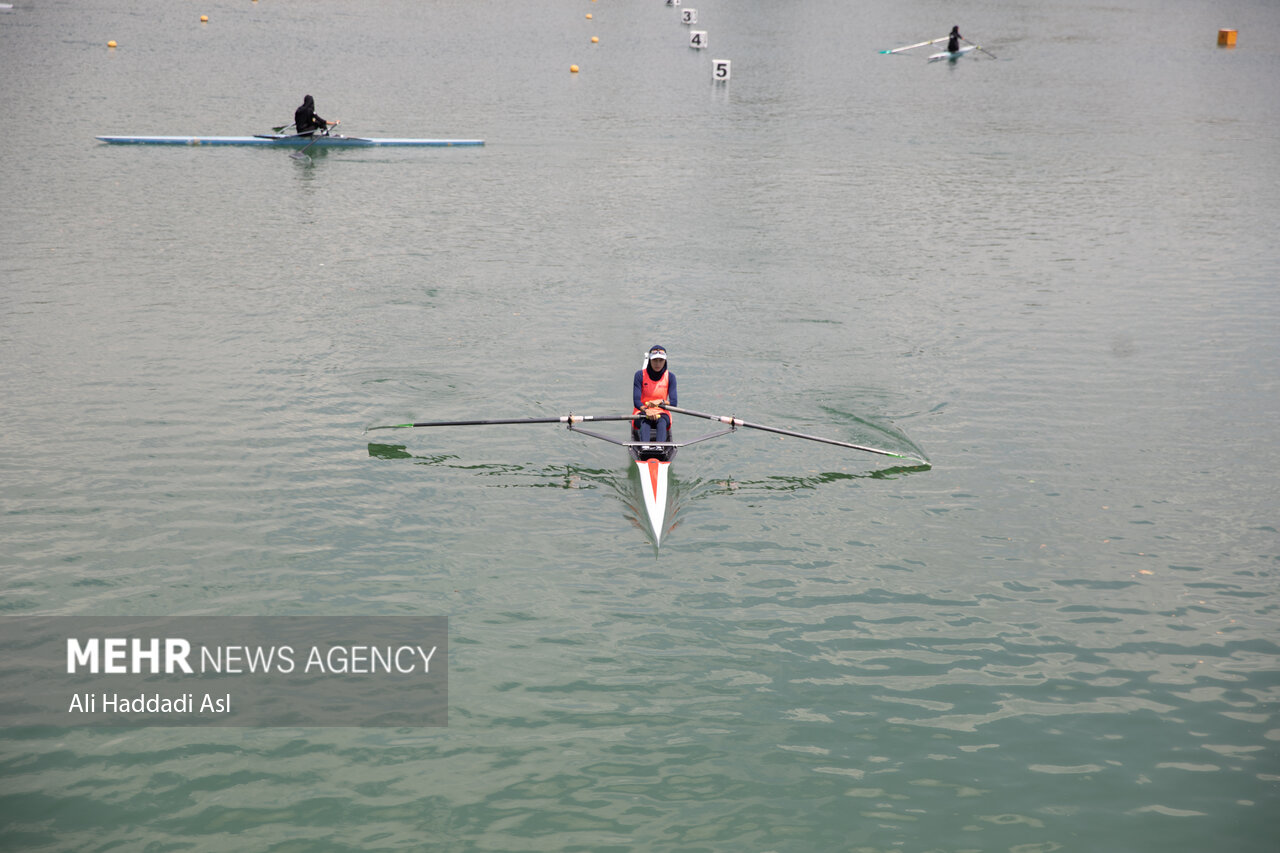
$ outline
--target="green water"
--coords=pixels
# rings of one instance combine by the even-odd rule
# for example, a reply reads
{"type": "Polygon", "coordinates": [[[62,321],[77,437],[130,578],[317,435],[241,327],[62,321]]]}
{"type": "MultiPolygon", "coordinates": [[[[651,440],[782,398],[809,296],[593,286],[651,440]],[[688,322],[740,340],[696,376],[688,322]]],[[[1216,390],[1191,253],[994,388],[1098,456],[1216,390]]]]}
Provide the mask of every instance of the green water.
{"type": "MultiPolygon", "coordinates": [[[[6,612],[34,617],[310,615],[449,616],[449,727],[442,729],[0,729],[0,848],[17,850],[1164,851],[1273,851],[1280,805],[1277,488],[1280,168],[1279,23],[1269,2],[1064,4],[695,3],[712,48],[692,51],[674,8],[642,2],[258,2],[207,6],[50,0],[0,13],[0,63],[8,134],[0,297],[0,587],[6,612]],[[434,419],[613,414],[629,410],[631,375],[650,344],[667,346],[685,407],[928,456],[929,468],[746,430],[682,450],[673,470],[673,527],[654,550],[622,449],[549,426],[365,433],[368,426],[434,419]],[[102,146],[96,133],[241,135],[283,123],[306,92],[352,135],[485,138],[480,149],[316,151],[306,163],[277,151],[102,146]],[[999,57],[936,64],[878,52],[955,26],[999,57]],[[711,58],[733,60],[730,84],[712,83],[711,58]],[[1240,30],[1237,49],[1215,48],[1222,26],[1240,30]]],[[[710,424],[677,421],[686,438],[710,424]]]]}

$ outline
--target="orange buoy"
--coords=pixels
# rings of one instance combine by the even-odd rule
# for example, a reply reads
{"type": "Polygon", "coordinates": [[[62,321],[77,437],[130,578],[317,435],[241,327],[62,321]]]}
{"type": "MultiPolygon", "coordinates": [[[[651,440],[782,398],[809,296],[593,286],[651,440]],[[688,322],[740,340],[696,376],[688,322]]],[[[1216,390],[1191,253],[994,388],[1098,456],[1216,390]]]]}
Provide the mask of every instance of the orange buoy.
{"type": "Polygon", "coordinates": [[[117,47],[117,43],[113,40],[109,40],[107,44],[107,47],[113,49],[117,47]]]}
{"type": "Polygon", "coordinates": [[[575,64],[570,66],[570,72],[575,74],[579,72],[579,67],[575,64]]]}
{"type": "Polygon", "coordinates": [[[1220,29],[1218,33],[1218,46],[1229,47],[1236,47],[1237,31],[1232,29],[1220,29]]]}

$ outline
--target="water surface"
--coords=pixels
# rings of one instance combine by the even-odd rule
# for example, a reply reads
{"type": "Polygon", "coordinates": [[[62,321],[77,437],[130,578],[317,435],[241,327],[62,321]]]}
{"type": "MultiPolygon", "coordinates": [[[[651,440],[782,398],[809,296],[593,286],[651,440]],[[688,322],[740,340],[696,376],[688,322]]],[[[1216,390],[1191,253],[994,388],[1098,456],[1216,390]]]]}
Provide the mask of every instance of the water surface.
{"type": "Polygon", "coordinates": [[[8,135],[0,298],[3,603],[20,614],[447,614],[451,619],[448,729],[4,730],[0,839],[12,849],[655,850],[1273,850],[1280,804],[1277,548],[1280,156],[1280,23],[1270,2],[926,3],[696,3],[711,49],[691,51],[677,12],[659,2],[261,2],[208,5],[46,1],[0,13],[0,57],[8,135]],[[674,527],[654,550],[620,449],[550,427],[365,433],[367,426],[416,420],[626,412],[632,371],[650,344],[667,346],[686,407],[929,456],[928,469],[749,431],[683,450],[675,469],[674,527]],[[286,122],[305,92],[349,134],[485,138],[484,149],[317,151],[303,163],[278,150],[104,147],[96,133],[243,135],[286,122]],[[876,53],[954,26],[997,56],[940,64],[876,53]],[[711,58],[733,60],[731,82],[712,83],[711,58]],[[1219,27],[1239,29],[1237,49],[1215,47],[1219,27]]]}

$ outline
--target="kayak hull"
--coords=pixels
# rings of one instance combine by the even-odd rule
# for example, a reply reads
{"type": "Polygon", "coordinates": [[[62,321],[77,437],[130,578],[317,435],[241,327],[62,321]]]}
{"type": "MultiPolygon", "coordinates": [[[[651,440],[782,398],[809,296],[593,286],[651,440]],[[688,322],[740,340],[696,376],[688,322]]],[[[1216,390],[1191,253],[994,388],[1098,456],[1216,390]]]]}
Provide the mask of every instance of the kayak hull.
{"type": "Polygon", "coordinates": [[[934,62],[944,60],[954,61],[971,52],[978,48],[972,45],[967,45],[954,52],[950,51],[945,51],[928,56],[928,62],[934,62]]]}
{"type": "Polygon", "coordinates": [[[313,147],[450,147],[483,146],[484,140],[458,139],[389,138],[367,138],[332,135],[315,137],[296,135],[264,135],[257,136],[97,136],[98,140],[110,144],[222,146],[313,147]]]}

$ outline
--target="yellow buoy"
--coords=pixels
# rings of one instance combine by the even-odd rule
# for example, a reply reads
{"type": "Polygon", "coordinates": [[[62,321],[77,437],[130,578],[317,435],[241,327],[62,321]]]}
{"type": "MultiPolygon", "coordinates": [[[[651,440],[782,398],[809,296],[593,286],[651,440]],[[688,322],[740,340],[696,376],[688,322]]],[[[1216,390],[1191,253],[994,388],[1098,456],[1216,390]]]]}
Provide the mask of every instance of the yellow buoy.
{"type": "Polygon", "coordinates": [[[1230,29],[1220,29],[1218,33],[1218,40],[1217,44],[1220,46],[1233,47],[1236,45],[1237,31],[1230,29]]]}
{"type": "Polygon", "coordinates": [[[579,67],[575,64],[570,66],[570,69],[571,73],[578,73],[579,71],[579,67]]]}
{"type": "Polygon", "coordinates": [[[107,44],[108,48],[116,48],[117,44],[115,40],[110,40],[107,44]]]}
{"type": "Polygon", "coordinates": [[[586,16],[587,19],[592,19],[592,17],[593,17],[591,13],[587,13],[586,16]]]}
{"type": "Polygon", "coordinates": [[[206,15],[202,15],[200,19],[202,24],[203,23],[207,23],[208,22],[208,18],[206,15]]]}
{"type": "Polygon", "coordinates": [[[593,44],[598,42],[599,41],[598,37],[592,36],[591,41],[593,44]]]}

